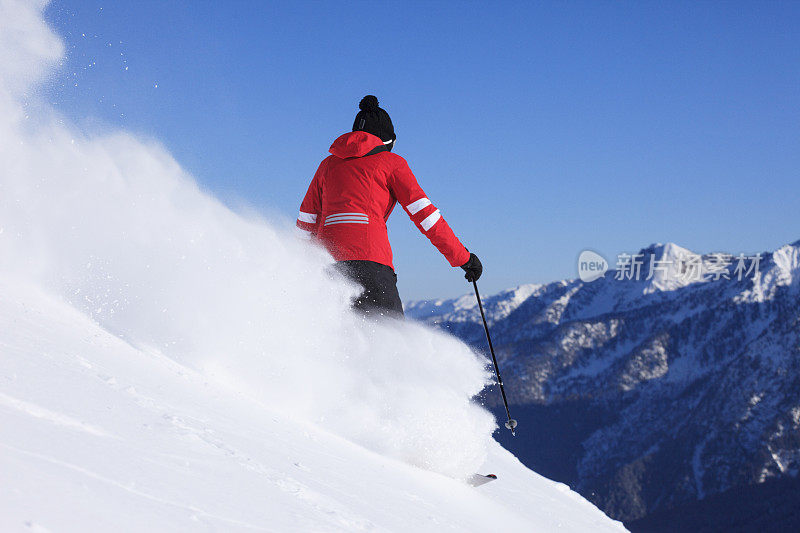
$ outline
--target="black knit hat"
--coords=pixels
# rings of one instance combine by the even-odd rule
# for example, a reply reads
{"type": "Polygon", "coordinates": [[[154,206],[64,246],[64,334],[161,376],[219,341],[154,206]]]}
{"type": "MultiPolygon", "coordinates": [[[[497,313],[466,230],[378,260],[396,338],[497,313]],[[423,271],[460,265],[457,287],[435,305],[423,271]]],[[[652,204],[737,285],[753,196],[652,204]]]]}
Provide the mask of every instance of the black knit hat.
{"type": "Polygon", "coordinates": [[[353,126],[353,131],[364,131],[377,136],[386,143],[388,141],[394,141],[396,137],[391,119],[386,111],[379,107],[379,103],[377,97],[373,95],[367,95],[360,101],[359,106],[360,110],[356,116],[353,126]]]}

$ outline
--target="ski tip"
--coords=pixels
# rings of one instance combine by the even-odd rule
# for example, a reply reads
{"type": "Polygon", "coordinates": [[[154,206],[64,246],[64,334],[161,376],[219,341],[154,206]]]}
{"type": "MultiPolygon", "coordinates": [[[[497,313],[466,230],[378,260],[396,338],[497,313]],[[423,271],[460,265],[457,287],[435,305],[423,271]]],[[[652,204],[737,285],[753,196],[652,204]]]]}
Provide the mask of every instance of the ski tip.
{"type": "Polygon", "coordinates": [[[471,486],[476,487],[497,479],[497,476],[494,474],[489,474],[485,475],[481,474],[473,474],[467,481],[471,486]]]}

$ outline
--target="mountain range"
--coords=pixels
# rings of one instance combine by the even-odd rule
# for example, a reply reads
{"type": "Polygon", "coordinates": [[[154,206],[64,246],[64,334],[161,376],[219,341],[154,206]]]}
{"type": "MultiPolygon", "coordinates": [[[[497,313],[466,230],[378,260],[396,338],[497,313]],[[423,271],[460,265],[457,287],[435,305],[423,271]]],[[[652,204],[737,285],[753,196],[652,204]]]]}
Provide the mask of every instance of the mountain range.
{"type": "MultiPolygon", "coordinates": [[[[800,509],[798,491],[775,491],[776,483],[796,483],[800,461],[800,246],[800,241],[749,258],[724,253],[698,254],[671,243],[652,245],[631,256],[640,276],[627,267],[609,271],[590,283],[579,279],[524,285],[484,298],[484,305],[513,415],[520,421],[516,438],[498,431],[496,438],[530,467],[547,476],[566,483],[633,530],[669,530],[673,523],[693,530],[731,530],[730,512],[746,514],[748,508],[773,498],[791,498],[787,508],[800,509]]],[[[459,298],[409,303],[406,315],[439,326],[484,351],[487,342],[473,293],[459,298]]],[[[774,526],[800,523],[798,512],[775,516],[774,526]]],[[[485,399],[504,420],[495,391],[488,391],[485,399]]]]}

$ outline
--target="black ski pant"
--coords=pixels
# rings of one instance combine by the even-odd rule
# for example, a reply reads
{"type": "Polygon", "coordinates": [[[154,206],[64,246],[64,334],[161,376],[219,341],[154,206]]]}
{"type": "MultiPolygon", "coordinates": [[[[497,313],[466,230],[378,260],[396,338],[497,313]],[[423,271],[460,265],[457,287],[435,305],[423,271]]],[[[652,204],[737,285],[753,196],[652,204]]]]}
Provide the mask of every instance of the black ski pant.
{"type": "Polygon", "coordinates": [[[365,260],[349,260],[337,262],[336,267],[340,272],[363,287],[363,292],[353,301],[353,307],[366,315],[379,315],[400,318],[404,316],[402,304],[396,285],[397,276],[391,267],[376,262],[365,260]]]}

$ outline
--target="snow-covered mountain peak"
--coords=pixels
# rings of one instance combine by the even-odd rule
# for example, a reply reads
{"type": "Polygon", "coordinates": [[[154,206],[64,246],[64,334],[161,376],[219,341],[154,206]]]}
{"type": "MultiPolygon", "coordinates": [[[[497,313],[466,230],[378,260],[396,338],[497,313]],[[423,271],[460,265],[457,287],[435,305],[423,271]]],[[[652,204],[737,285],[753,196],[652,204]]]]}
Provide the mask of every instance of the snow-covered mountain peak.
{"type": "Polygon", "coordinates": [[[671,242],[666,244],[656,243],[644,248],[632,256],[631,263],[640,262],[636,266],[636,276],[623,277],[617,274],[618,278],[632,279],[635,287],[639,283],[636,292],[645,295],[660,292],[674,291],[692,285],[705,284],[710,281],[725,282],[747,278],[758,280],[762,254],[758,256],[741,254],[735,255],[725,252],[715,252],[700,254],[671,242]]]}
{"type": "Polygon", "coordinates": [[[638,252],[642,257],[642,270],[641,274],[644,279],[644,285],[642,289],[642,294],[648,294],[659,291],[670,291],[678,289],[700,280],[694,280],[684,275],[687,271],[689,263],[700,260],[700,255],[669,241],[667,244],[656,243],[638,252]]]}
{"type": "Polygon", "coordinates": [[[797,243],[784,245],[772,254],[772,259],[776,267],[780,272],[781,277],[789,284],[797,284],[800,272],[800,241],[796,242],[797,243]]]}
{"type": "MultiPolygon", "coordinates": [[[[474,293],[468,293],[462,296],[452,299],[439,299],[435,300],[410,302],[406,307],[406,311],[416,316],[432,315],[447,316],[455,320],[464,320],[479,317],[479,311],[474,293]]],[[[484,308],[493,321],[504,318],[510,314],[529,298],[546,285],[538,284],[525,284],[514,288],[505,290],[493,295],[482,297],[484,308]]]]}
{"type": "Polygon", "coordinates": [[[695,252],[671,242],[665,243],[653,243],[646,247],[641,249],[639,253],[648,256],[653,255],[657,260],[664,261],[675,261],[690,255],[697,255],[695,252]]]}
{"type": "Polygon", "coordinates": [[[763,259],[760,264],[760,269],[755,275],[751,287],[744,291],[737,297],[737,301],[760,302],[772,299],[781,287],[790,287],[795,291],[800,291],[800,241],[790,244],[784,245],[770,254],[763,254],[763,259]]]}

